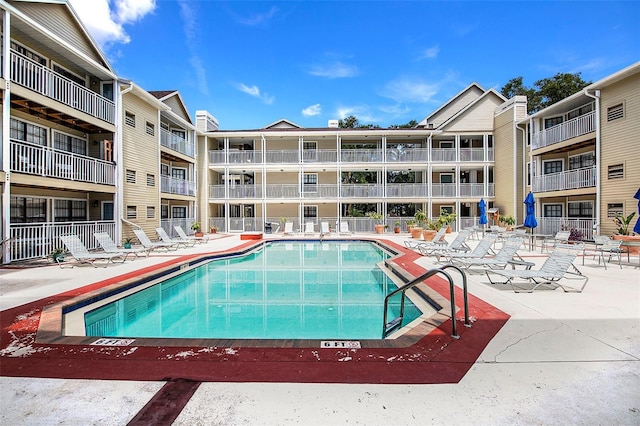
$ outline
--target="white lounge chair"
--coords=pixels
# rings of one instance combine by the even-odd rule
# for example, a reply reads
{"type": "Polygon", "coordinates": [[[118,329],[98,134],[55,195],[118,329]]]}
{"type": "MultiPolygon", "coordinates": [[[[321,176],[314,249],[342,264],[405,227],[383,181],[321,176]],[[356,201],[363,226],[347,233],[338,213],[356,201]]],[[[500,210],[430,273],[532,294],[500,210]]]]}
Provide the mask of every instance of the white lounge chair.
{"type": "Polygon", "coordinates": [[[178,244],[176,243],[152,242],[146,234],[142,229],[134,229],[133,231],[142,245],[146,248],[155,249],[153,250],[159,249],[163,249],[168,251],[171,250],[178,250],[178,244]]]}
{"type": "Polygon", "coordinates": [[[559,231],[552,237],[544,238],[541,243],[541,252],[544,252],[545,250],[549,251],[550,248],[555,248],[559,244],[567,244],[570,237],[570,231],[559,231]]]}
{"type": "Polygon", "coordinates": [[[326,235],[330,234],[331,230],[330,232],[329,223],[327,222],[321,222],[321,229],[320,231],[322,235],[326,235]]]}
{"type": "Polygon", "coordinates": [[[445,247],[438,245],[426,246],[420,245],[417,247],[420,253],[424,256],[428,256],[433,255],[437,252],[439,256],[441,256],[447,253],[458,252],[466,252],[471,250],[469,246],[466,244],[466,240],[470,235],[470,231],[463,229],[458,234],[454,240],[448,245],[445,247]]]}
{"type": "MultiPolygon", "coordinates": [[[[60,238],[66,249],[77,262],[82,263],[88,263],[95,267],[98,267],[94,263],[98,260],[105,260],[104,268],[111,262],[114,263],[123,263],[125,260],[125,256],[121,253],[95,253],[89,252],[85,245],[82,242],[77,235],[62,235],[60,238]],[[118,258],[122,260],[119,262],[114,261],[118,258]]],[[[56,260],[62,268],[62,265],[59,259],[56,260]]]]}
{"type": "Polygon", "coordinates": [[[531,293],[541,285],[546,284],[555,284],[561,287],[564,292],[582,292],[588,282],[588,278],[577,269],[573,263],[577,256],[578,252],[584,248],[584,245],[572,245],[558,244],[554,250],[550,253],[547,259],[538,270],[496,270],[486,271],[487,276],[491,284],[510,284],[515,293],[526,292],[531,293]],[[566,287],[559,282],[563,279],[570,280],[580,280],[584,282],[579,289],[571,287],[566,287]],[[513,281],[517,279],[530,284],[534,284],[532,288],[522,289],[515,286],[513,281]],[[499,282],[491,280],[490,274],[496,274],[507,279],[503,282],[499,282]]]}
{"type": "Polygon", "coordinates": [[[312,222],[306,222],[305,225],[304,235],[311,235],[315,234],[315,224],[312,222]]]}
{"type": "Polygon", "coordinates": [[[192,235],[187,235],[186,233],[180,225],[175,225],[174,228],[180,239],[187,240],[192,240],[199,243],[203,243],[208,242],[209,238],[208,236],[196,237],[198,236],[192,235]]]}
{"type": "Polygon", "coordinates": [[[142,247],[134,248],[119,248],[107,232],[95,232],[94,236],[103,250],[107,253],[121,253],[125,255],[125,260],[131,254],[138,257],[144,253],[147,258],[151,249],[149,248],[142,247]]]}
{"type": "Polygon", "coordinates": [[[455,265],[468,270],[474,267],[479,267],[493,269],[505,269],[507,265],[511,263],[515,264],[528,265],[518,254],[517,252],[523,241],[514,238],[506,241],[494,257],[490,258],[485,257],[483,258],[451,258],[451,262],[455,265]]]}
{"type": "Polygon", "coordinates": [[[416,250],[418,246],[422,245],[427,247],[431,246],[438,245],[442,246],[448,244],[444,238],[446,234],[446,227],[441,227],[436,233],[431,241],[413,240],[405,240],[404,243],[406,247],[411,249],[416,250]]]}
{"type": "Polygon", "coordinates": [[[479,259],[484,257],[489,254],[495,254],[492,248],[498,238],[498,234],[486,234],[478,243],[472,251],[468,252],[441,252],[435,251],[434,254],[438,262],[442,256],[447,262],[451,262],[454,259],[467,259],[474,258],[479,259]]]}
{"type": "Polygon", "coordinates": [[[290,235],[294,234],[293,226],[293,222],[285,222],[284,227],[283,234],[286,235],[290,235]]]}
{"type": "Polygon", "coordinates": [[[340,222],[339,227],[339,234],[342,235],[352,235],[352,233],[349,229],[349,227],[348,222],[340,222]]]}
{"type": "Polygon", "coordinates": [[[196,241],[194,240],[178,238],[173,238],[168,235],[166,231],[161,227],[155,228],[155,229],[161,240],[165,243],[174,243],[179,245],[177,246],[192,247],[195,245],[196,241]]]}

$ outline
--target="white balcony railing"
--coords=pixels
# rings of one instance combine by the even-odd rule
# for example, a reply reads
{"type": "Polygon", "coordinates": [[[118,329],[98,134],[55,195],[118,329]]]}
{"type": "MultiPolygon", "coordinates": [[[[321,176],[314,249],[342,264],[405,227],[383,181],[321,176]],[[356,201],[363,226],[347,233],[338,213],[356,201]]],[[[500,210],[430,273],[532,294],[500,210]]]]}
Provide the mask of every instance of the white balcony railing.
{"type": "Polygon", "coordinates": [[[194,143],[161,128],[160,141],[161,139],[161,145],[195,159],[195,145],[194,143]]]}
{"type": "Polygon", "coordinates": [[[566,190],[592,187],[596,187],[596,167],[589,167],[580,169],[547,174],[534,177],[532,181],[532,187],[534,192],[540,192],[566,190]]]}
{"type": "Polygon", "coordinates": [[[340,189],[341,193],[341,197],[346,198],[361,198],[378,197],[382,197],[384,193],[382,185],[376,184],[345,184],[347,185],[342,185],[340,189]]]}
{"type": "Polygon", "coordinates": [[[338,190],[337,185],[325,184],[320,184],[313,187],[309,187],[305,186],[302,194],[303,198],[337,198],[338,190]]]}
{"type": "Polygon", "coordinates": [[[536,234],[553,235],[562,230],[570,230],[574,229],[580,231],[584,240],[593,238],[593,229],[596,222],[596,218],[578,218],[556,217],[538,217],[538,227],[534,229],[536,234]]]}
{"type": "Polygon", "coordinates": [[[418,162],[423,163],[428,161],[428,149],[424,148],[419,148],[397,149],[388,149],[386,153],[386,161],[392,163],[399,163],[403,162],[412,163],[418,162]]]}
{"type": "Polygon", "coordinates": [[[99,248],[94,237],[94,232],[106,232],[110,234],[112,238],[117,241],[115,237],[115,222],[111,221],[88,221],[86,222],[48,222],[24,224],[11,224],[10,229],[10,235],[12,238],[10,244],[10,262],[47,257],[53,249],[64,247],[59,237],[63,235],[73,234],[78,236],[89,250],[99,248]]]}
{"type": "Polygon", "coordinates": [[[111,124],[115,124],[115,106],[114,102],[58,74],[52,70],[23,56],[15,51],[11,51],[11,81],[19,85],[45,96],[111,124]]]}
{"type": "Polygon", "coordinates": [[[460,148],[460,161],[467,162],[479,162],[484,161],[484,152],[485,152],[483,148],[460,148]]]}
{"type": "Polygon", "coordinates": [[[196,187],[195,182],[183,179],[175,178],[170,176],[162,175],[161,178],[161,183],[160,188],[162,193],[165,193],[178,195],[195,196],[195,189],[196,187]]]}
{"type": "Polygon", "coordinates": [[[341,162],[346,163],[363,163],[382,162],[382,150],[376,149],[343,149],[341,152],[341,162]]]}
{"type": "Polygon", "coordinates": [[[459,195],[462,197],[472,196],[476,197],[480,197],[484,196],[484,183],[460,183],[460,191],[459,195]]]}
{"type": "Polygon", "coordinates": [[[272,164],[298,164],[300,160],[299,153],[297,150],[269,150],[265,152],[265,163],[272,164]]]}
{"type": "Polygon", "coordinates": [[[427,185],[423,183],[405,183],[401,184],[388,184],[386,188],[386,198],[404,198],[423,197],[427,197],[427,185]]]}
{"type": "Polygon", "coordinates": [[[434,183],[431,188],[431,197],[456,197],[456,183],[434,183]]]}
{"type": "Polygon", "coordinates": [[[595,111],[589,113],[536,133],[533,136],[531,146],[532,149],[540,148],[554,144],[595,131],[595,111]]]}
{"type": "Polygon", "coordinates": [[[279,199],[286,198],[298,198],[300,193],[299,185],[295,184],[281,184],[277,185],[273,184],[267,184],[266,187],[266,197],[279,199]]]}
{"type": "Polygon", "coordinates": [[[431,162],[452,162],[456,161],[456,150],[452,148],[434,148],[431,152],[431,162]]]}
{"type": "Polygon", "coordinates": [[[99,159],[58,150],[11,139],[10,143],[11,153],[11,171],[40,176],[65,179],[82,182],[86,182],[109,185],[115,185],[115,165],[99,159]]]}

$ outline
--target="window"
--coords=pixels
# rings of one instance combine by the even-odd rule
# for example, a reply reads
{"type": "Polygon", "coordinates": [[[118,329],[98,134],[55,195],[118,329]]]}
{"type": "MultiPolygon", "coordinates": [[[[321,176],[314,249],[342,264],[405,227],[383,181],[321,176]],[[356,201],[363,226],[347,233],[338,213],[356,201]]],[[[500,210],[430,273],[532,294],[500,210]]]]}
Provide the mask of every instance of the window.
{"type": "Polygon", "coordinates": [[[561,160],[552,160],[550,161],[543,161],[543,174],[557,173],[563,171],[563,161],[561,160]]]}
{"type": "Polygon", "coordinates": [[[137,217],[137,207],[135,206],[127,206],[126,210],[127,218],[128,219],[136,219],[137,217]]]}
{"type": "Polygon", "coordinates": [[[125,124],[126,124],[130,126],[135,127],[135,115],[132,113],[125,111],[125,124]]]}
{"type": "Polygon", "coordinates": [[[310,219],[317,220],[317,206],[309,206],[305,205],[303,209],[304,220],[305,219],[310,219]]]}
{"type": "Polygon", "coordinates": [[[175,179],[187,180],[186,179],[186,173],[187,173],[186,169],[182,168],[173,168],[171,171],[171,176],[175,179]]]}
{"type": "Polygon", "coordinates": [[[454,175],[451,173],[441,173],[440,176],[440,183],[454,183],[454,175]]]}
{"type": "Polygon", "coordinates": [[[569,157],[569,170],[574,170],[584,168],[591,167],[595,165],[595,156],[593,152],[586,153],[577,155],[569,157]]]}
{"type": "Polygon", "coordinates": [[[41,65],[46,66],[47,64],[47,60],[45,57],[41,56],[21,45],[20,45],[13,41],[10,41],[10,47],[11,49],[41,65]]]}
{"type": "Polygon", "coordinates": [[[303,144],[303,160],[306,161],[317,161],[317,141],[304,141],[303,144]]]}
{"type": "Polygon", "coordinates": [[[544,128],[547,129],[555,126],[560,124],[564,121],[563,120],[562,116],[558,116],[560,117],[546,118],[544,120],[544,128]]]}
{"type": "Polygon", "coordinates": [[[53,71],[54,71],[60,75],[76,83],[81,86],[85,86],[86,82],[85,78],[83,78],[77,74],[73,73],[66,69],[56,64],[53,64],[52,67],[53,71]]]}
{"type": "Polygon", "coordinates": [[[187,218],[187,208],[184,206],[173,206],[171,209],[172,214],[172,218],[178,218],[182,219],[187,218]]]}
{"type": "Polygon", "coordinates": [[[43,146],[47,146],[47,129],[45,128],[28,123],[18,120],[12,118],[10,121],[10,138],[43,146]]]}
{"type": "Polygon", "coordinates": [[[161,122],[160,125],[162,130],[170,131],[169,130],[169,125],[167,123],[161,122]]]}
{"type": "Polygon", "coordinates": [[[85,221],[87,217],[87,212],[88,208],[86,200],[54,200],[54,222],[62,222],[85,221]]]}
{"type": "Polygon", "coordinates": [[[441,148],[446,149],[450,149],[454,148],[454,142],[452,141],[440,141],[439,146],[441,148]]]}
{"type": "Polygon", "coordinates": [[[154,187],[155,185],[155,175],[151,174],[147,174],[147,186],[154,187]]]}
{"type": "Polygon", "coordinates": [[[594,110],[594,103],[590,103],[588,104],[578,108],[571,111],[567,114],[567,118],[568,120],[576,118],[584,115],[594,110]]]}
{"type": "Polygon", "coordinates": [[[31,223],[46,222],[46,199],[42,198],[26,197],[20,197],[12,196],[10,202],[10,217],[11,223],[31,223]]]}
{"type": "Polygon", "coordinates": [[[151,219],[155,218],[155,207],[153,206],[148,206],[147,209],[147,218],[151,219]]]}
{"type": "Polygon", "coordinates": [[[181,139],[182,140],[186,140],[186,133],[184,130],[176,129],[172,129],[171,132],[172,135],[181,139]]]}
{"type": "Polygon", "coordinates": [[[155,127],[153,123],[147,122],[146,123],[146,133],[149,135],[154,136],[155,134],[155,127]]]}
{"type": "Polygon", "coordinates": [[[593,218],[593,203],[590,201],[583,202],[568,202],[568,211],[567,215],[571,218],[593,218]]]}
{"type": "Polygon", "coordinates": [[[620,179],[624,178],[624,164],[618,164],[614,165],[608,166],[608,179],[620,179]]]}
{"type": "Polygon", "coordinates": [[[623,208],[623,204],[621,203],[609,203],[611,204],[607,204],[607,217],[612,218],[613,218],[619,215],[623,214],[624,209],[623,208]]]}
{"type": "Polygon", "coordinates": [[[306,193],[317,193],[318,189],[317,187],[318,175],[314,173],[305,173],[303,176],[303,187],[302,191],[306,193]]]}
{"type": "Polygon", "coordinates": [[[613,121],[615,120],[624,118],[624,107],[623,103],[621,103],[614,106],[607,108],[607,121],[613,121]]]}
{"type": "Polygon", "coordinates": [[[127,169],[126,172],[126,182],[135,184],[136,182],[136,172],[132,170],[127,169]]]}
{"type": "Polygon", "coordinates": [[[169,176],[169,167],[168,165],[163,163],[162,165],[161,163],[161,175],[164,176],[169,176]]]}
{"type": "Polygon", "coordinates": [[[543,217],[562,217],[563,204],[546,204],[544,205],[543,206],[543,217]]]}
{"type": "Polygon", "coordinates": [[[54,132],[54,148],[63,151],[81,155],[87,155],[87,143],[86,139],[83,139],[73,136],[57,132],[54,132]]]}
{"type": "Polygon", "coordinates": [[[161,219],[165,219],[169,218],[169,205],[165,204],[162,204],[161,207],[161,219]]]}
{"type": "Polygon", "coordinates": [[[531,162],[527,162],[527,181],[526,185],[529,186],[531,186],[532,168],[532,164],[531,162]]]}

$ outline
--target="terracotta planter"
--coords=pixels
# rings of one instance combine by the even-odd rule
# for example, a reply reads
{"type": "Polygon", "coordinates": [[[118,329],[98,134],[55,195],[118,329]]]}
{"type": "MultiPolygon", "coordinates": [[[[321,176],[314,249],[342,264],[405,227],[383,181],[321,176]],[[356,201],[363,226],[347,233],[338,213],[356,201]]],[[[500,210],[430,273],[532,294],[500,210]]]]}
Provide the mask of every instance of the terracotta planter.
{"type": "Polygon", "coordinates": [[[198,231],[194,233],[195,237],[203,237],[204,233],[203,235],[203,232],[198,231]]]}
{"type": "Polygon", "coordinates": [[[210,233],[214,234],[217,233],[217,229],[215,228],[210,228],[210,233]]]}
{"type": "Polygon", "coordinates": [[[385,225],[375,225],[375,232],[379,234],[380,234],[384,233],[385,227],[385,225]]]}
{"type": "Polygon", "coordinates": [[[427,241],[432,241],[437,232],[437,231],[429,229],[427,229],[422,231],[422,235],[424,240],[427,241]]]}
{"type": "Polygon", "coordinates": [[[447,234],[452,232],[452,230],[451,226],[447,226],[446,231],[447,234]]]}
{"type": "MultiPolygon", "coordinates": [[[[640,235],[629,236],[625,235],[613,235],[613,240],[632,241],[639,242],[640,240],[640,235]]],[[[638,254],[640,249],[640,247],[630,246],[626,247],[623,247],[623,250],[629,250],[630,255],[631,254],[638,254]]]]}
{"type": "Polygon", "coordinates": [[[420,227],[412,227],[410,233],[411,233],[411,237],[415,239],[419,239],[421,238],[423,229],[420,227]]]}
{"type": "Polygon", "coordinates": [[[400,232],[400,227],[394,227],[394,233],[399,234],[400,232]]]}

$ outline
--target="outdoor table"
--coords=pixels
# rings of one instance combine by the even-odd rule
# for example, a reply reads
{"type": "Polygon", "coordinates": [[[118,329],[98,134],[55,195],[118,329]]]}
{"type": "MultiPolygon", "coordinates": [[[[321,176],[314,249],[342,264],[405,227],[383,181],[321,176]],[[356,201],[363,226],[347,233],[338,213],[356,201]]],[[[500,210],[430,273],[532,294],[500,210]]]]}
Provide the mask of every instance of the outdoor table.
{"type": "MultiPolygon", "coordinates": [[[[640,247],[640,241],[623,241],[620,247],[626,251],[627,255],[627,261],[630,262],[630,248],[633,247],[640,247]]],[[[638,265],[640,268],[640,252],[638,256],[639,260],[639,265],[638,265]]]]}

